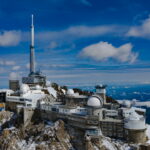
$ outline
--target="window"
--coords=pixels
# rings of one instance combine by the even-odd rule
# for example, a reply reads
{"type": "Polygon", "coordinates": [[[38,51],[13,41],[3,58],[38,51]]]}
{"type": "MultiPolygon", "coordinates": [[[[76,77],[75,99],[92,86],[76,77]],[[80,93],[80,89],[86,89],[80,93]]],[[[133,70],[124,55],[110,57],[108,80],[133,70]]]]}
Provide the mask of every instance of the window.
{"type": "Polygon", "coordinates": [[[56,111],[56,108],[52,108],[52,111],[56,111]]]}
{"type": "Polygon", "coordinates": [[[20,101],[24,101],[24,99],[22,98],[20,98],[20,101]]]}

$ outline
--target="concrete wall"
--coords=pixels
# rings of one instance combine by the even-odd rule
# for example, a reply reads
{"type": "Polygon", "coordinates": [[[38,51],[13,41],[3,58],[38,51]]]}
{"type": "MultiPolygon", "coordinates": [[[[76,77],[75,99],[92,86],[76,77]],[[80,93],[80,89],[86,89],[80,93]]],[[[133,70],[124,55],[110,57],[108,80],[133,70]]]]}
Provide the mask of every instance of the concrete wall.
{"type": "Polygon", "coordinates": [[[127,141],[133,143],[131,142],[136,143],[144,143],[146,140],[145,128],[144,130],[133,130],[125,129],[125,136],[127,141]]]}
{"type": "Polygon", "coordinates": [[[23,109],[23,122],[25,126],[32,122],[32,119],[35,120],[39,118],[44,120],[48,120],[55,121],[59,119],[61,119],[65,121],[69,125],[82,130],[98,128],[100,126],[101,129],[103,134],[110,137],[124,139],[128,141],[129,142],[137,143],[141,143],[145,142],[146,139],[145,130],[125,130],[124,127],[124,123],[122,122],[104,121],[100,121],[99,123],[101,124],[98,124],[98,118],[86,117],[74,115],[61,114],[57,112],[34,109],[26,107],[24,108],[23,109]]]}
{"type": "Polygon", "coordinates": [[[125,139],[124,138],[124,132],[123,123],[117,122],[112,122],[108,121],[110,122],[106,121],[101,121],[100,124],[101,129],[103,134],[106,136],[117,138],[125,139]]]}
{"type": "Polygon", "coordinates": [[[35,109],[31,108],[27,108],[29,107],[25,108],[27,107],[23,108],[23,120],[24,126],[26,126],[30,123],[31,123],[33,116],[35,112],[35,109]]]}

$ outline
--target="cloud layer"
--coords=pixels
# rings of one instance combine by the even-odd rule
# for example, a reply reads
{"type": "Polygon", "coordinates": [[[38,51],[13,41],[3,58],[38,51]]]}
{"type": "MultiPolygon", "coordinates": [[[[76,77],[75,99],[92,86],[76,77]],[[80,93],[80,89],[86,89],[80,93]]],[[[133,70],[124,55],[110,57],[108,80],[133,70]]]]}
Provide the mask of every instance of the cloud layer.
{"type": "Polygon", "coordinates": [[[98,26],[72,26],[66,29],[58,31],[45,31],[37,33],[36,36],[38,41],[43,40],[41,41],[54,40],[71,40],[79,38],[88,38],[101,36],[106,35],[112,35],[113,33],[113,36],[118,34],[119,35],[127,31],[125,26],[113,25],[100,25],[98,26]]]}
{"type": "Polygon", "coordinates": [[[0,65],[6,66],[10,66],[15,65],[15,61],[7,60],[0,60],[0,65]]]}
{"type": "MultiPolygon", "coordinates": [[[[65,43],[63,42],[65,41],[69,43],[81,38],[91,38],[105,36],[109,35],[114,36],[118,35],[118,36],[122,35],[127,31],[127,27],[126,26],[114,25],[104,25],[92,26],[80,25],[78,26],[71,26],[65,29],[61,30],[51,31],[52,30],[42,31],[36,32],[35,40],[38,44],[39,43],[46,45],[46,46],[43,47],[53,48],[57,47],[57,42],[60,44],[59,42],[65,43]],[[50,43],[53,41],[53,42],[51,45],[50,43]]],[[[29,35],[30,35],[29,31],[26,31],[22,32],[18,30],[12,30],[8,31],[1,31],[0,34],[0,46],[5,47],[16,46],[20,44],[20,42],[26,42],[30,40],[29,35]]]]}
{"type": "Polygon", "coordinates": [[[101,42],[94,44],[93,44],[82,49],[81,53],[79,54],[84,57],[90,58],[97,61],[105,61],[109,59],[113,59],[123,63],[126,62],[128,62],[133,63],[136,59],[138,55],[137,53],[133,53],[132,50],[132,44],[128,43],[123,45],[119,47],[118,48],[107,42],[105,42],[101,41],[101,42]]]}
{"type": "Polygon", "coordinates": [[[0,46],[15,46],[19,44],[21,40],[21,33],[18,31],[12,30],[14,31],[4,31],[0,33],[0,46]]]}

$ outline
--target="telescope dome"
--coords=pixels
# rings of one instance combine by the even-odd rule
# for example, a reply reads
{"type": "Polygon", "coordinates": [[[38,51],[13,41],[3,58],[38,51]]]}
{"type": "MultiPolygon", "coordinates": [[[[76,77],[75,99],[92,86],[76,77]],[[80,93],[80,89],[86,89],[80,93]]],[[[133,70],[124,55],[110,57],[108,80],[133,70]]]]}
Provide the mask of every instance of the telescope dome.
{"type": "Polygon", "coordinates": [[[36,85],[36,90],[41,90],[41,86],[40,85],[36,85]]]}
{"type": "Polygon", "coordinates": [[[128,100],[124,100],[122,104],[123,106],[129,108],[131,106],[131,102],[128,100]]]}
{"type": "Polygon", "coordinates": [[[68,89],[67,91],[67,95],[74,95],[74,90],[72,89],[68,89]]]}
{"type": "Polygon", "coordinates": [[[91,107],[102,107],[103,103],[102,97],[101,99],[99,96],[93,96],[89,97],[89,98],[87,102],[87,105],[91,107]]]}
{"type": "Polygon", "coordinates": [[[29,86],[26,84],[22,84],[20,88],[21,93],[25,94],[26,93],[30,90],[29,86]]]}

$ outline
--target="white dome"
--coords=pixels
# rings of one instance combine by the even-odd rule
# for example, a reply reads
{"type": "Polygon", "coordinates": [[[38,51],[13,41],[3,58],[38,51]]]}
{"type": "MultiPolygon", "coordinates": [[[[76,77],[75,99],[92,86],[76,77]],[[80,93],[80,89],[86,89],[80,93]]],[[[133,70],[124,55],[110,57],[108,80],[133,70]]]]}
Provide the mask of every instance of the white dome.
{"type": "Polygon", "coordinates": [[[46,86],[51,86],[51,82],[50,81],[46,81],[46,86]]]}
{"type": "Polygon", "coordinates": [[[30,90],[29,86],[26,84],[22,84],[20,88],[21,93],[25,94],[26,93],[30,90]]]}
{"type": "Polygon", "coordinates": [[[124,127],[128,129],[137,129],[135,130],[145,129],[146,128],[145,123],[145,118],[144,117],[139,115],[135,112],[132,112],[127,119],[126,117],[125,119],[124,123],[125,121],[124,127]]]}
{"type": "Polygon", "coordinates": [[[122,104],[124,106],[128,108],[131,106],[131,102],[128,100],[124,100],[122,104]]]}
{"type": "Polygon", "coordinates": [[[67,95],[74,95],[74,90],[72,89],[68,89],[67,91],[67,95]]]}
{"type": "Polygon", "coordinates": [[[92,96],[88,99],[87,104],[88,106],[95,107],[102,107],[102,105],[103,103],[101,98],[96,96],[92,96]]]}
{"type": "Polygon", "coordinates": [[[36,90],[41,90],[41,86],[40,85],[36,85],[36,90]]]}

